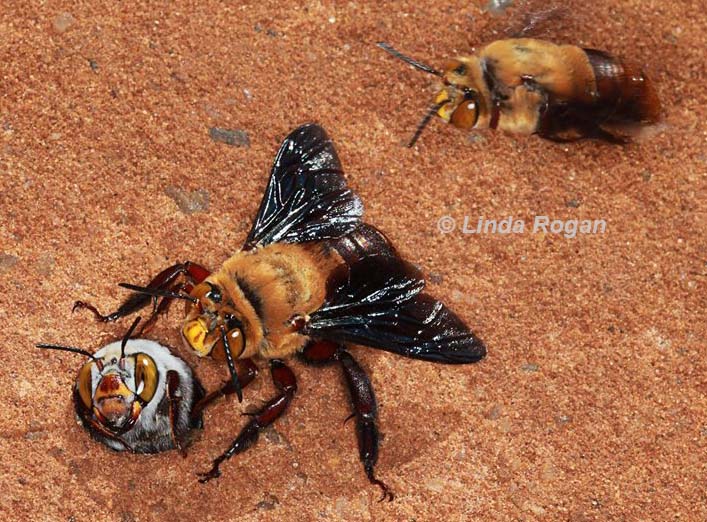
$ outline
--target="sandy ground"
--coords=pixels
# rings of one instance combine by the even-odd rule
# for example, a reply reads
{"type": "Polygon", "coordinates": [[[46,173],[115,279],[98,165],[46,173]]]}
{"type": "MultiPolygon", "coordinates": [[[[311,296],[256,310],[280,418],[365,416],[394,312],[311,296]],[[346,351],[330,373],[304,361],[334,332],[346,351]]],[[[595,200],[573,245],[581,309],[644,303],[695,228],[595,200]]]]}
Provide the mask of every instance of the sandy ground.
{"type": "MultiPolygon", "coordinates": [[[[502,35],[509,19],[482,13],[478,1],[234,2],[155,3],[149,7],[115,2],[4,2],[0,11],[0,313],[4,340],[1,352],[0,509],[11,520],[87,521],[220,520],[643,520],[706,520],[707,405],[705,323],[707,272],[705,34],[705,1],[568,1],[571,25],[555,38],[635,58],[655,81],[665,107],[665,126],[651,139],[623,147],[591,142],[564,145],[488,132],[470,136],[435,120],[414,150],[403,147],[429,102],[432,79],[390,58],[373,44],[382,39],[433,65],[502,35]],[[351,425],[341,426],[350,409],[336,369],[315,369],[293,363],[301,388],[289,412],[252,450],[224,465],[222,478],[204,487],[195,478],[225,448],[245,421],[240,412],[273,394],[266,372],[246,391],[244,404],[222,401],[206,414],[206,427],[185,460],[173,452],[152,456],[117,454],[96,443],[74,422],[69,393],[81,360],[68,354],[40,353],[32,347],[35,342],[60,342],[95,349],[123,333],[128,323],[98,325],[86,314],[70,314],[74,299],[92,300],[103,310],[114,308],[125,295],[117,281],[143,282],[173,261],[190,259],[215,268],[242,244],[258,205],[278,143],[297,124],[318,120],[336,141],[350,183],[366,204],[367,220],[386,232],[406,257],[426,270],[430,291],[453,307],[486,340],[490,354],[480,365],[447,368],[358,347],[354,352],[371,374],[380,404],[381,454],[377,472],[398,495],[393,503],[377,503],[379,491],[364,478],[351,425]],[[532,220],[539,215],[557,219],[604,219],[607,231],[569,238],[556,234],[462,234],[463,216],[532,220]],[[436,226],[442,215],[456,219],[457,231],[442,235],[436,226]],[[242,130],[233,146],[218,140],[216,129],[242,130]]],[[[224,368],[181,351],[209,387],[221,382],[224,368]]],[[[179,309],[152,331],[153,337],[178,347],[179,309]]]]}

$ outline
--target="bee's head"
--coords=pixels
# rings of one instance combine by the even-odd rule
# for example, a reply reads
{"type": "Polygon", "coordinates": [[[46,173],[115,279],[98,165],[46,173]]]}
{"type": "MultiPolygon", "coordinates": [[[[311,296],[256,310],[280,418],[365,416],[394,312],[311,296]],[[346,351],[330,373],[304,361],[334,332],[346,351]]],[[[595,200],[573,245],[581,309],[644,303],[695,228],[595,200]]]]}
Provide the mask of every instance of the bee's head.
{"type": "Polygon", "coordinates": [[[415,133],[408,146],[413,146],[433,116],[437,115],[447,122],[463,129],[471,129],[477,124],[483,100],[479,93],[481,88],[479,84],[482,69],[477,57],[464,57],[449,61],[441,72],[401,53],[385,43],[378,43],[379,47],[383,48],[386,52],[418,69],[441,78],[444,85],[435,95],[434,102],[418,125],[415,133]]]}
{"type": "Polygon", "coordinates": [[[75,387],[77,398],[80,402],[77,406],[77,410],[90,411],[97,421],[111,433],[123,434],[136,424],[143,410],[155,395],[159,378],[155,361],[148,353],[122,353],[120,343],[111,343],[95,354],[96,359],[89,361],[83,365],[79,372],[75,387]]]}
{"type": "Polygon", "coordinates": [[[436,110],[436,114],[456,127],[467,130],[473,128],[478,121],[482,102],[479,92],[479,88],[476,84],[473,72],[479,68],[478,59],[474,57],[451,60],[445,65],[443,76],[444,85],[436,94],[433,106],[436,110]]]}
{"type": "Polygon", "coordinates": [[[187,303],[187,311],[185,320],[182,330],[182,336],[189,348],[193,349],[199,356],[213,356],[219,360],[226,356],[226,347],[228,347],[231,357],[235,359],[242,354],[245,348],[245,339],[243,329],[243,322],[240,315],[221,287],[211,282],[206,281],[196,286],[189,294],[196,300],[187,303]]]}
{"type": "Polygon", "coordinates": [[[201,419],[192,419],[191,412],[195,401],[203,395],[203,390],[186,363],[171,353],[169,349],[156,342],[143,339],[128,339],[137,321],[123,340],[110,343],[93,354],[81,349],[55,345],[42,344],[37,347],[82,353],[90,358],[80,369],[74,387],[74,405],[78,419],[94,438],[118,451],[127,450],[142,453],[153,453],[166,450],[185,443],[190,430],[201,425],[201,419]],[[164,411],[174,407],[174,413],[166,416],[164,411]],[[177,398],[171,407],[169,394],[177,398]]]}

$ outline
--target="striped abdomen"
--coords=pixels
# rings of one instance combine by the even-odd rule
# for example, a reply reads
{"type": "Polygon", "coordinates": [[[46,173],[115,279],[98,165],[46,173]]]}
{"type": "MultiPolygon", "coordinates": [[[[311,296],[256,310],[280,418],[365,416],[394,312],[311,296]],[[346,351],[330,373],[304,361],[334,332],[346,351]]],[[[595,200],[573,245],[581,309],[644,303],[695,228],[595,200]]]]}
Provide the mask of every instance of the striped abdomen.
{"type": "Polygon", "coordinates": [[[593,49],[583,49],[587,56],[595,76],[598,97],[595,104],[599,109],[600,117],[606,121],[613,122],[630,122],[655,123],[659,120],[660,112],[660,102],[654,87],[641,68],[629,63],[622,62],[605,52],[593,49]]]}

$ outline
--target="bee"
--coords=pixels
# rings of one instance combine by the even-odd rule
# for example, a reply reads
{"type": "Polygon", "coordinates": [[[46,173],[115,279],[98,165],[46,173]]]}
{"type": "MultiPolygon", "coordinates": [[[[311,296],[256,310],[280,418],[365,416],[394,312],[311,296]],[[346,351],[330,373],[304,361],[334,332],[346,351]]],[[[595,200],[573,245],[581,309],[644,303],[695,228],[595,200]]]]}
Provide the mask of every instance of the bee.
{"type": "Polygon", "coordinates": [[[80,369],[73,389],[73,401],[78,422],[98,441],[117,451],[129,451],[137,453],[155,453],[177,448],[182,453],[189,442],[191,430],[202,427],[201,407],[195,407],[204,397],[204,390],[188,365],[163,345],[151,340],[130,338],[139,317],[121,340],[110,343],[92,354],[84,349],[54,344],[37,344],[38,348],[66,351],[80,354],[90,358],[80,369]]]}
{"type": "Polygon", "coordinates": [[[612,143],[624,143],[629,140],[622,132],[630,132],[642,125],[656,124],[660,119],[661,105],[652,83],[638,65],[616,58],[607,52],[570,45],[561,45],[533,38],[513,38],[494,41],[472,56],[461,56],[447,62],[441,70],[436,70],[401,53],[385,43],[377,44],[385,51],[418,69],[441,78],[443,85],[435,96],[433,103],[418,126],[408,146],[412,147],[434,115],[460,129],[499,129],[513,134],[526,135],[536,134],[548,140],[566,142],[586,138],[602,139],[612,143]]]}
{"type": "Polygon", "coordinates": [[[394,497],[387,485],[375,477],[374,468],[378,455],[377,405],[369,378],[348,349],[352,345],[362,345],[421,360],[452,364],[474,363],[485,357],[486,348],[457,315],[435,298],[423,292],[426,280],[418,268],[402,259],[386,237],[374,227],[362,222],[363,206],[359,198],[347,187],[335,148],[325,132],[319,125],[309,124],[295,129],[283,142],[276,157],[260,208],[243,247],[214,272],[192,262],[179,263],[163,271],[146,286],[120,284],[136,292],[111,315],[102,315],[90,304],[79,302],[77,308],[88,308],[102,321],[114,320],[153,302],[153,318],[177,299],[186,300],[186,315],[180,331],[186,346],[201,356],[209,356],[226,361],[232,378],[224,385],[229,393],[241,394],[241,377],[254,358],[269,360],[277,395],[255,413],[228,449],[214,461],[210,470],[199,475],[201,483],[219,477],[221,463],[256,443],[259,432],[283,414],[297,392],[296,377],[283,360],[295,355],[314,365],[336,364],[341,368],[353,407],[360,457],[369,481],[382,489],[382,499],[394,497]]]}

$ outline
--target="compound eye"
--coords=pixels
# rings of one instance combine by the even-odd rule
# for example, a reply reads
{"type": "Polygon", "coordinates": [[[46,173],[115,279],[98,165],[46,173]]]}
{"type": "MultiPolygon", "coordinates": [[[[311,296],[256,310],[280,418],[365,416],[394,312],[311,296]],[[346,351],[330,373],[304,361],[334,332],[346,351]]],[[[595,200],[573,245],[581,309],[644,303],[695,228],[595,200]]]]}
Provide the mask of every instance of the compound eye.
{"type": "MultiPolygon", "coordinates": [[[[235,360],[242,354],[245,348],[245,338],[242,329],[239,327],[233,327],[225,333],[230,351],[231,358],[235,360]]],[[[215,359],[221,361],[225,360],[225,347],[220,334],[215,344],[212,354],[215,359]]]]}
{"type": "Polygon", "coordinates": [[[80,370],[76,386],[78,387],[79,395],[85,407],[90,409],[92,406],[92,371],[93,362],[85,363],[80,370]]]}
{"type": "Polygon", "coordinates": [[[243,333],[241,328],[237,327],[228,331],[226,335],[232,356],[234,359],[238,357],[243,353],[245,346],[245,341],[243,333]]]}
{"type": "Polygon", "coordinates": [[[478,121],[479,113],[477,101],[477,96],[475,92],[468,90],[464,90],[464,98],[454,111],[451,117],[451,123],[458,128],[466,129],[470,129],[474,127],[478,121]]]}
{"type": "Polygon", "coordinates": [[[156,390],[158,382],[158,373],[156,365],[153,359],[145,354],[140,353],[135,356],[135,387],[137,395],[146,403],[152,399],[156,390]]]}

